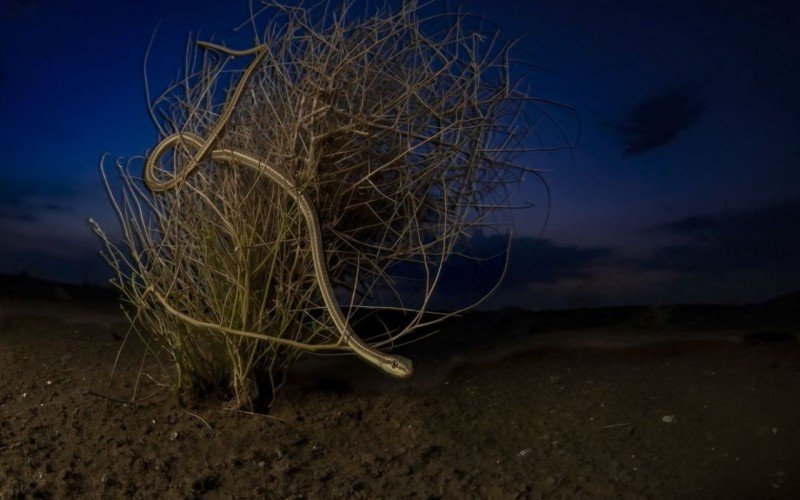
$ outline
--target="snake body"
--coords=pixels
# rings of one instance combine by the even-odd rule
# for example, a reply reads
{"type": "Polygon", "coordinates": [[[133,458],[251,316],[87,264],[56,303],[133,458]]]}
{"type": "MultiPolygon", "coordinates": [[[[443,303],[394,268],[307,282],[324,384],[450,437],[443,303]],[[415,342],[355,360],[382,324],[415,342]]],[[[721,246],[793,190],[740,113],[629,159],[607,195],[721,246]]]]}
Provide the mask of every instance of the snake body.
{"type": "Polygon", "coordinates": [[[197,135],[190,133],[175,133],[167,136],[158,143],[146,160],[143,177],[148,188],[155,193],[175,188],[204,160],[209,157],[215,161],[247,167],[265,175],[288,194],[298,206],[305,219],[310,238],[312,258],[316,280],[326,308],[331,316],[343,342],[359,357],[392,376],[403,378],[412,375],[413,367],[411,360],[401,356],[386,354],[367,344],[353,331],[338,304],[329,278],[322,239],[322,233],[316,210],[310,197],[285,175],[265,161],[240,151],[229,149],[214,149],[214,145],[224,129],[245,89],[247,82],[262,60],[266,52],[262,46],[244,51],[234,51],[208,43],[200,43],[205,47],[236,55],[257,54],[244,72],[218,120],[205,140],[197,135]],[[163,154],[179,144],[191,146],[196,152],[192,159],[183,171],[165,180],[155,178],[155,171],[163,154]]]}

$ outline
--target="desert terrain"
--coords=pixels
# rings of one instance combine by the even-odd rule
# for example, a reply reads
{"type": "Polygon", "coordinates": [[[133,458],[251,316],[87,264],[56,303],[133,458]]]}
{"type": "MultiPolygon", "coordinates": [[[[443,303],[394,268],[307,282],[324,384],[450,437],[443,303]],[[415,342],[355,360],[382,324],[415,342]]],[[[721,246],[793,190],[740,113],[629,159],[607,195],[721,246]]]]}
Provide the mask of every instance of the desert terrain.
{"type": "Polygon", "coordinates": [[[81,287],[67,287],[9,277],[0,282],[0,497],[317,498],[800,498],[800,350],[797,294],[751,306],[690,306],[623,308],[534,313],[516,310],[471,313],[445,324],[436,335],[396,351],[414,359],[417,372],[410,380],[391,380],[350,356],[307,357],[295,367],[268,415],[229,411],[218,397],[181,406],[169,387],[169,370],[144,354],[141,340],[126,338],[127,324],[109,293],[81,287]],[[110,375],[119,352],[117,371],[110,375]]]}

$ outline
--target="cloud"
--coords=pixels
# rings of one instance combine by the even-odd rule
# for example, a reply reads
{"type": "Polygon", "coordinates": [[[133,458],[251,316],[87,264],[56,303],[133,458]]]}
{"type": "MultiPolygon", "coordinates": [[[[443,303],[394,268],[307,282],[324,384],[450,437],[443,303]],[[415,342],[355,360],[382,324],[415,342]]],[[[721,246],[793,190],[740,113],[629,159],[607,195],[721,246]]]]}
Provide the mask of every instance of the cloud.
{"type": "Polygon", "coordinates": [[[611,257],[613,252],[609,249],[598,247],[583,247],[571,245],[561,245],[545,239],[526,237],[513,240],[512,244],[508,274],[505,284],[510,287],[524,285],[531,283],[552,283],[568,278],[578,278],[587,276],[590,267],[602,260],[611,257]]]}
{"type": "MultiPolygon", "coordinates": [[[[670,243],[659,247],[646,257],[628,257],[621,250],[596,246],[563,245],[555,241],[532,238],[518,238],[513,241],[508,272],[502,285],[484,306],[491,307],[514,305],[530,308],[553,308],[637,304],[735,302],[751,302],[763,300],[798,289],[800,281],[800,199],[755,210],[742,210],[718,214],[686,217],[648,228],[641,235],[646,239],[667,239],[670,243]]],[[[467,291],[478,289],[484,292],[490,289],[502,267],[503,258],[452,268],[440,292],[447,298],[468,297],[467,291]]],[[[487,255],[502,250],[503,238],[475,238],[474,253],[487,255]]]]}
{"type": "MultiPolygon", "coordinates": [[[[495,297],[489,302],[496,306],[499,300],[505,303],[523,303],[531,307],[541,306],[544,302],[525,302],[531,299],[531,288],[538,286],[550,287],[563,282],[583,281],[589,279],[595,267],[615,258],[614,250],[600,247],[585,247],[559,244],[550,240],[532,237],[521,237],[512,239],[507,272],[495,297]]],[[[503,236],[478,236],[472,238],[466,253],[470,258],[454,256],[447,264],[436,293],[435,307],[450,308],[462,307],[478,299],[492,289],[501,275],[505,261],[504,251],[507,241],[503,236]]]]}
{"type": "Polygon", "coordinates": [[[631,156],[641,155],[658,147],[666,145],[674,141],[679,134],[696,122],[702,113],[704,106],[698,99],[696,84],[689,83],[671,86],[663,89],[637,105],[626,113],[621,123],[614,127],[620,135],[624,145],[624,156],[631,156]]]}
{"type": "Polygon", "coordinates": [[[39,219],[38,215],[43,212],[66,211],[72,209],[70,198],[76,196],[76,190],[64,184],[46,183],[38,184],[6,178],[0,178],[0,220],[32,222],[39,219]]]}
{"type": "Polygon", "coordinates": [[[642,264],[646,267],[671,269],[680,272],[701,275],[726,273],[743,269],[782,270],[787,272],[796,271],[800,272],[800,199],[752,211],[730,212],[715,216],[698,216],[685,218],[655,227],[649,230],[670,234],[684,241],[678,244],[663,246],[642,264]]]}

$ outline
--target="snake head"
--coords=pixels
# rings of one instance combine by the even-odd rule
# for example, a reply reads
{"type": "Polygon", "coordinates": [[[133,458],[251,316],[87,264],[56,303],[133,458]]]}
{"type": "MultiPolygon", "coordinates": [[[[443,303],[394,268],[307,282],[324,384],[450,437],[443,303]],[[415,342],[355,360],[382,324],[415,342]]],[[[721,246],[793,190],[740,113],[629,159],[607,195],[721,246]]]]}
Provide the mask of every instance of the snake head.
{"type": "Polygon", "coordinates": [[[391,360],[384,368],[390,375],[400,378],[409,378],[413,373],[413,362],[404,356],[396,356],[391,356],[391,360]]]}

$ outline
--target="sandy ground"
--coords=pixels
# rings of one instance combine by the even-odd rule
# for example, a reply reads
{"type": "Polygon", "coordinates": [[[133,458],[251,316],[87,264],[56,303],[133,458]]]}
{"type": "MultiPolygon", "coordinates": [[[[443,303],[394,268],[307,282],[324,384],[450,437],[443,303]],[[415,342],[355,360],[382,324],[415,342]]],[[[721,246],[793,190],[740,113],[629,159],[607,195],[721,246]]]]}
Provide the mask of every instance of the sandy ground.
{"type": "MultiPolygon", "coordinates": [[[[405,381],[390,380],[350,357],[314,358],[295,369],[269,417],[224,410],[222,401],[211,400],[193,408],[180,408],[169,391],[157,384],[168,380],[164,371],[148,360],[143,367],[137,405],[102,399],[126,326],[113,307],[69,302],[0,300],[0,496],[115,497],[445,498],[800,498],[800,346],[794,334],[740,330],[669,330],[626,327],[569,329],[562,327],[539,331],[536,315],[477,314],[450,324],[430,342],[422,341],[403,353],[416,359],[416,377],[405,381]]],[[[141,348],[133,345],[123,351],[110,396],[129,398],[141,364],[141,348]]]]}

